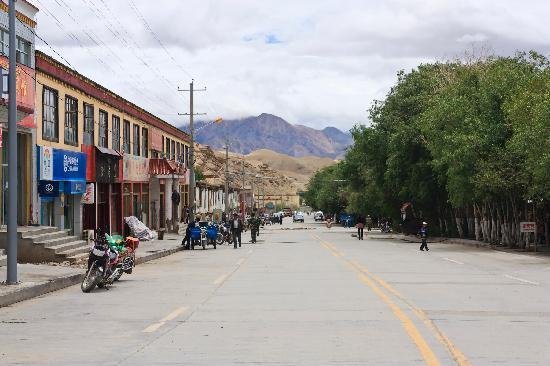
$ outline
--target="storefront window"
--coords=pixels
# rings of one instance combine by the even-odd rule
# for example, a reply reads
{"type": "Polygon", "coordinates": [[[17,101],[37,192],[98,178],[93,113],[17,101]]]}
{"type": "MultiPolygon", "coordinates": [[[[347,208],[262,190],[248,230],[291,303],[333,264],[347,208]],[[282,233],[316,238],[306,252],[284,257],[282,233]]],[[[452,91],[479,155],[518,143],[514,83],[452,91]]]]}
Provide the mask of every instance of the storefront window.
{"type": "Polygon", "coordinates": [[[133,216],[132,199],[132,184],[130,183],[124,183],[123,188],[123,213],[124,217],[133,216]]]}
{"type": "Polygon", "coordinates": [[[150,225],[149,220],[149,185],[147,184],[142,184],[142,192],[141,199],[142,211],[141,218],[145,225],[149,226],[150,225]]]}

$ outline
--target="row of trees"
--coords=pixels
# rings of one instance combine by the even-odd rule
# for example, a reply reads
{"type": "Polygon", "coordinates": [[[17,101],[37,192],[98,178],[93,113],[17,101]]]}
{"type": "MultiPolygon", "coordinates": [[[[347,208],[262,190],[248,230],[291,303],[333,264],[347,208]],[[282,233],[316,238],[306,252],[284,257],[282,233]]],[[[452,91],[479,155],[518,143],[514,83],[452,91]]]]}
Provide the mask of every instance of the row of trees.
{"type": "Polygon", "coordinates": [[[420,219],[429,221],[432,228],[444,235],[474,238],[496,244],[524,246],[529,238],[519,232],[519,221],[538,221],[539,238],[548,238],[550,187],[550,62],[541,55],[532,52],[519,54],[514,57],[493,57],[471,60],[421,65],[410,73],[399,72],[397,82],[384,101],[376,101],[370,109],[370,125],[353,127],[354,144],[340,163],[317,172],[310,181],[305,197],[308,204],[328,212],[346,211],[393,218],[394,223],[412,224],[420,219]],[[403,216],[400,208],[407,203],[411,203],[403,216]]]}

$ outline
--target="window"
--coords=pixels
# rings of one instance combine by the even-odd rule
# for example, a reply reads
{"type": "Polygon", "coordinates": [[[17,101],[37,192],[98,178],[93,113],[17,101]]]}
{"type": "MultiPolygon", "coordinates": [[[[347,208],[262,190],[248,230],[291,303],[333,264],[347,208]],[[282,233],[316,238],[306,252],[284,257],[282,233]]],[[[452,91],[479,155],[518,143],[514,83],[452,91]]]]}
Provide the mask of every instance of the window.
{"type": "Polygon", "coordinates": [[[170,158],[171,160],[175,160],[175,152],[176,154],[175,147],[175,142],[173,139],[171,142],[170,158]]]}
{"type": "Polygon", "coordinates": [[[94,122],[94,106],[90,104],[84,103],[84,124],[83,139],[83,143],[87,145],[95,145],[94,132],[95,127],[94,122]]]}
{"type": "Polygon", "coordinates": [[[165,145],[165,151],[164,151],[166,159],[170,159],[170,139],[168,138],[166,138],[165,145]]]}
{"type": "Polygon", "coordinates": [[[64,140],[66,144],[77,146],[78,144],[78,103],[77,99],[71,97],[66,95],[65,98],[65,123],[64,140]]]}
{"type": "Polygon", "coordinates": [[[103,147],[108,148],[108,114],[106,111],[100,110],[99,113],[99,139],[98,143],[100,147],[103,147]]]}
{"type": "Polygon", "coordinates": [[[148,129],[144,128],[142,128],[142,156],[146,158],[150,157],[149,156],[148,151],[149,144],[148,146],[148,129]]]}
{"type": "Polygon", "coordinates": [[[58,132],[59,128],[58,117],[58,91],[44,87],[43,90],[42,129],[42,133],[43,139],[51,141],[58,141],[58,132]]]}
{"type": "Polygon", "coordinates": [[[140,154],[140,126],[135,124],[133,126],[133,155],[139,156],[140,154]]]}
{"type": "Polygon", "coordinates": [[[124,120],[123,135],[123,152],[129,154],[130,152],[130,121],[126,120],[124,120]]]}
{"type": "Polygon", "coordinates": [[[16,61],[27,66],[31,66],[31,59],[30,55],[31,51],[31,43],[19,37],[17,37],[16,61]]]}
{"type": "Polygon", "coordinates": [[[120,149],[120,117],[113,115],[112,116],[112,148],[115,150],[119,151],[120,149]]]}
{"type": "Polygon", "coordinates": [[[182,161],[181,152],[181,144],[178,142],[176,146],[176,160],[177,162],[181,162],[182,161]]]}
{"type": "Polygon", "coordinates": [[[6,30],[2,29],[0,29],[0,40],[1,46],[0,44],[1,52],[2,54],[6,56],[10,55],[9,54],[9,34],[6,30]]]}

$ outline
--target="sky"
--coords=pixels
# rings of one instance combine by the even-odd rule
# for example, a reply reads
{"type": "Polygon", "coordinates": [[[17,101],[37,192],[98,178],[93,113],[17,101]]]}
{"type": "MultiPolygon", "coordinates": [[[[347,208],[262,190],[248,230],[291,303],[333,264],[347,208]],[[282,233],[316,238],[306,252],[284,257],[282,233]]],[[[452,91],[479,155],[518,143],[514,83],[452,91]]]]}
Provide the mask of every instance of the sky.
{"type": "Polygon", "coordinates": [[[47,44],[37,38],[37,48],[51,55],[79,72],[176,126],[186,125],[188,118],[177,114],[189,112],[189,95],[177,88],[187,89],[193,77],[196,89],[207,88],[194,96],[195,112],[208,114],[200,119],[212,120],[219,116],[226,120],[268,113],[277,115],[292,123],[318,128],[332,126],[347,130],[357,123],[368,124],[368,110],[374,100],[382,100],[394,84],[398,70],[410,71],[422,63],[452,60],[471,54],[513,55],[517,51],[535,50],[550,56],[550,2],[545,0],[460,0],[155,0],[29,0],[39,8],[37,33],[47,44]]]}

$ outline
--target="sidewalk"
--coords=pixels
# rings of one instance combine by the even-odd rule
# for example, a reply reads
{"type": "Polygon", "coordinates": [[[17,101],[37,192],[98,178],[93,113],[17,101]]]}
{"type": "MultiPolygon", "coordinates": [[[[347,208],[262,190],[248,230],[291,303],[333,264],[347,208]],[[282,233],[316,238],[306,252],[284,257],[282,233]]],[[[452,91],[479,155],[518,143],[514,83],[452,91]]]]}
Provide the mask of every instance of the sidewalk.
{"type": "MultiPolygon", "coordinates": [[[[478,248],[485,248],[504,252],[529,255],[546,257],[550,256],[550,248],[543,245],[539,245],[536,252],[534,252],[534,246],[532,243],[529,249],[511,248],[500,245],[492,245],[489,243],[478,241],[471,239],[452,238],[440,237],[433,237],[428,240],[429,243],[439,243],[456,244],[475,247],[478,248]]],[[[420,244],[420,240],[416,236],[397,233],[384,234],[377,231],[373,236],[369,232],[369,236],[379,239],[395,239],[407,242],[420,244]]]]}
{"type": "MultiPolygon", "coordinates": [[[[5,285],[7,267],[0,267],[0,307],[8,306],[17,302],[33,298],[80,283],[86,269],[78,266],[71,266],[40,264],[18,264],[18,278],[20,283],[16,285],[5,285]]],[[[164,240],[157,240],[150,242],[141,242],[136,252],[136,265],[170,255],[182,250],[181,242],[182,238],[176,234],[165,233],[164,240]]]]}

